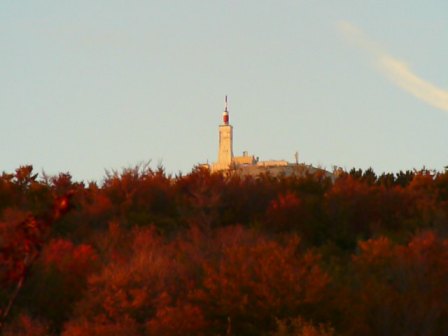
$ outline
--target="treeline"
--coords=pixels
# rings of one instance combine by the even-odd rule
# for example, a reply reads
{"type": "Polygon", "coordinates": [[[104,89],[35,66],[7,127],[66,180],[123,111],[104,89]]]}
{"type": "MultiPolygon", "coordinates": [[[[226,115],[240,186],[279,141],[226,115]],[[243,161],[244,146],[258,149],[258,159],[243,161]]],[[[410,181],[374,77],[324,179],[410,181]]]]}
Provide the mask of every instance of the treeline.
{"type": "Polygon", "coordinates": [[[376,175],[371,169],[340,172],[334,181],[320,173],[300,177],[278,177],[263,175],[256,178],[213,174],[198,167],[186,176],[169,176],[161,168],[153,169],[143,165],[117,172],[108,173],[100,184],[73,181],[69,173],[51,177],[36,175],[30,165],[0,176],[0,326],[2,335],[126,336],[141,335],[295,335],[318,336],[349,335],[447,335],[448,328],[448,174],[425,170],[376,175]]]}

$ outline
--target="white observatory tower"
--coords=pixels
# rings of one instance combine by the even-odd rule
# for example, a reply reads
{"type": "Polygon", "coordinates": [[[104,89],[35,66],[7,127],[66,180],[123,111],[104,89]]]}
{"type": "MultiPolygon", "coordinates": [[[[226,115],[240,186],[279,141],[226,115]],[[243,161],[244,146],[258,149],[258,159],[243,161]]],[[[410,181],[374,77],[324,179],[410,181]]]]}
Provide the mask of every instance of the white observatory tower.
{"type": "Polygon", "coordinates": [[[232,163],[233,157],[233,127],[229,124],[229,120],[228,105],[227,96],[225,96],[225,108],[223,114],[223,118],[222,123],[219,127],[219,147],[217,167],[219,169],[228,169],[232,163]]]}

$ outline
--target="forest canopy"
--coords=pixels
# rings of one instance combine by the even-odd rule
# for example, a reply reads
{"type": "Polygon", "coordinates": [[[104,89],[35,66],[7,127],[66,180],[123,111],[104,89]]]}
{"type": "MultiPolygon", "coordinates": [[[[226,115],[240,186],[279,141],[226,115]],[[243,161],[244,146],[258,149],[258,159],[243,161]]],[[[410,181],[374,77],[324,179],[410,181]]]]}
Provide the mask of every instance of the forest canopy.
{"type": "Polygon", "coordinates": [[[50,176],[36,174],[31,166],[24,166],[0,176],[0,326],[2,335],[94,335],[309,335],[447,335],[448,328],[448,173],[426,170],[376,174],[372,169],[343,171],[334,179],[318,172],[304,176],[271,176],[243,177],[236,174],[222,175],[197,167],[188,174],[175,176],[167,174],[162,167],[154,169],[145,164],[119,171],[108,172],[101,183],[74,181],[69,173],[50,176]]]}

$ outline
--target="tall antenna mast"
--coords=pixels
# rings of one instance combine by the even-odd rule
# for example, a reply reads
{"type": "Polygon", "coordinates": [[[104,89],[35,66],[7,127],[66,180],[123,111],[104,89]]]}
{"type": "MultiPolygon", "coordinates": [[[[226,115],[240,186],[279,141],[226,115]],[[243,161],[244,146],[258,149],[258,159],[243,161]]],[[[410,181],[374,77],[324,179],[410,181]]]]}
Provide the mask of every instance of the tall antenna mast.
{"type": "Polygon", "coordinates": [[[224,125],[228,125],[229,124],[229,120],[228,105],[227,94],[225,97],[225,108],[223,114],[223,123],[224,125]]]}

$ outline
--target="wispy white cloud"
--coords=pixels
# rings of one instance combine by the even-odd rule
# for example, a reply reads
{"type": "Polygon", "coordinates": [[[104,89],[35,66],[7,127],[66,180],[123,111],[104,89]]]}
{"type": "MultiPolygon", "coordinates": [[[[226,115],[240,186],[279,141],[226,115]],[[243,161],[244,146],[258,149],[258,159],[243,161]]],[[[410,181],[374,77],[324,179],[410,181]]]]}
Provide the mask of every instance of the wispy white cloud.
{"type": "Polygon", "coordinates": [[[368,50],[374,57],[376,62],[384,74],[393,82],[401,88],[421,100],[432,106],[448,112],[448,90],[443,89],[429,82],[415,74],[409,66],[404,62],[399,60],[391,55],[378,45],[373,42],[358,28],[352,24],[346,21],[342,21],[338,23],[339,29],[356,44],[364,49],[368,50]]]}

